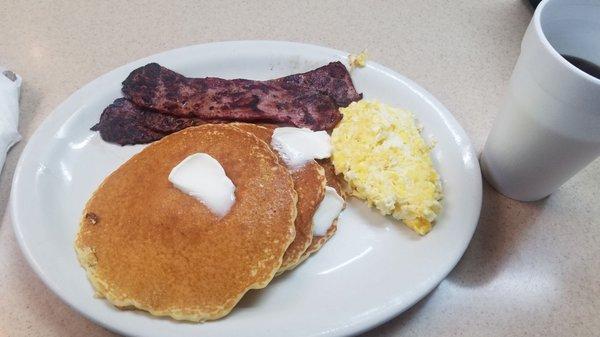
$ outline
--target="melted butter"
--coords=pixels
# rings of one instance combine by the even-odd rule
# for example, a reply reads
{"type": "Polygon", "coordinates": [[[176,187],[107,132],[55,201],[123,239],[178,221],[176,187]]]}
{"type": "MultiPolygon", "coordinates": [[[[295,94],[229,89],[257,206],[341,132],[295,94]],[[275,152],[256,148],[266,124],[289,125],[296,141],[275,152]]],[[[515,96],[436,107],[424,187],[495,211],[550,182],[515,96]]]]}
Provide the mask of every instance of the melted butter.
{"type": "Polygon", "coordinates": [[[342,197],[339,196],[334,188],[327,186],[325,188],[325,193],[324,197],[313,216],[313,235],[320,236],[325,236],[328,229],[336,218],[337,218],[343,209],[345,203],[342,197]]]}
{"type": "Polygon", "coordinates": [[[177,188],[183,192],[195,198],[202,203],[214,214],[220,218],[226,215],[235,201],[235,187],[233,183],[227,176],[223,168],[219,162],[211,156],[205,153],[198,153],[190,155],[173,168],[168,177],[169,181],[177,188]]]}
{"type": "Polygon", "coordinates": [[[311,160],[316,159],[323,159],[331,156],[331,144],[329,135],[324,131],[313,131],[306,128],[285,127],[281,127],[274,130],[271,143],[272,147],[276,150],[289,168],[293,169],[297,169],[301,167],[311,160]]]}

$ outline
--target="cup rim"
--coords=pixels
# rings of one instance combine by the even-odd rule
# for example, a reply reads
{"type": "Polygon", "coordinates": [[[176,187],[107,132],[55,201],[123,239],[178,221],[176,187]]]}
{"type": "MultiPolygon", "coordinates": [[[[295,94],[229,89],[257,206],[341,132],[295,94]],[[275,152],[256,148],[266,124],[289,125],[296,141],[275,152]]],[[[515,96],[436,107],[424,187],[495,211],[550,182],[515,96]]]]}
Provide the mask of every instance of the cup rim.
{"type": "Polygon", "coordinates": [[[575,66],[565,59],[552,45],[547,38],[542,28],[541,21],[541,14],[549,2],[558,0],[543,0],[538,6],[534,13],[532,21],[535,26],[535,30],[542,44],[550,53],[552,57],[564,65],[570,70],[580,77],[590,82],[595,85],[600,85],[600,79],[597,78],[589,74],[575,66]]]}

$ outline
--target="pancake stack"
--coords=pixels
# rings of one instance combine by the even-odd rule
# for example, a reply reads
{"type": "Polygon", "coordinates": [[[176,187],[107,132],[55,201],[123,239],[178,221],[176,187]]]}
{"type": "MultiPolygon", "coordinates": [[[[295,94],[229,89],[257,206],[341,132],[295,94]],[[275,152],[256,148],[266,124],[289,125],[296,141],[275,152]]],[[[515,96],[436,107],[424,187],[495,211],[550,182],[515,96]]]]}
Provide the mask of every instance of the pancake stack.
{"type": "Polygon", "coordinates": [[[137,308],[158,316],[169,316],[177,320],[202,321],[217,319],[228,314],[248,290],[266,287],[275,275],[292,269],[320,248],[336,232],[337,220],[332,223],[325,236],[313,236],[312,218],[323,197],[326,185],[333,187],[344,197],[341,185],[329,161],[310,162],[298,170],[290,171],[269,145],[274,126],[234,123],[230,124],[207,124],[182,130],[149,145],[106,178],[86,204],[75,244],[77,256],[97,294],[120,308],[137,308]],[[199,201],[175,188],[167,179],[171,169],[188,156],[200,152],[207,153],[219,162],[236,187],[236,201],[228,214],[221,218],[215,216],[199,201]]]}

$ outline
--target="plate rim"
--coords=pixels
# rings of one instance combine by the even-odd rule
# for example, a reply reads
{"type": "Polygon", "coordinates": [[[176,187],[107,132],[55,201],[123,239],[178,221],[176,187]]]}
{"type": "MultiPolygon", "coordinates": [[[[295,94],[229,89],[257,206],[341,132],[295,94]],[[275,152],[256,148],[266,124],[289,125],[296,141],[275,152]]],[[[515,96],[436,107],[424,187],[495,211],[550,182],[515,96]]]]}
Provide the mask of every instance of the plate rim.
{"type": "MultiPolygon", "coordinates": [[[[160,52],[130,62],[110,70],[87,83],[72,93],[66,98],[49,113],[31,135],[24,148],[16,165],[11,188],[9,213],[14,231],[20,250],[39,279],[64,303],[78,313],[95,323],[109,330],[126,335],[135,335],[136,331],[123,329],[96,317],[91,313],[81,309],[75,304],[61,296],[60,287],[54,283],[45,275],[41,265],[37,261],[22,232],[23,223],[20,213],[20,192],[24,183],[25,167],[39,148],[35,146],[41,141],[55,124],[63,125],[68,111],[62,108],[68,102],[82,98],[94,87],[99,85],[114,73],[140,65],[167,54],[179,52],[183,50],[201,47],[211,47],[218,48],[223,45],[247,44],[263,48],[270,45],[291,45],[295,47],[303,47],[320,50],[329,54],[344,57],[350,53],[331,48],[313,44],[286,41],[270,40],[232,40],[189,45],[160,52]]],[[[427,280],[427,284],[412,301],[393,304],[364,317],[349,324],[326,331],[319,335],[328,336],[336,336],[362,333],[388,321],[410,308],[434,290],[447,276],[455,267],[461,259],[470,243],[477,226],[481,211],[483,192],[481,173],[475,150],[467,134],[451,112],[426,89],[410,79],[391,69],[373,61],[369,61],[367,67],[393,77],[418,92],[421,97],[443,114],[451,132],[458,136],[461,140],[459,148],[467,167],[466,171],[474,180],[475,190],[473,210],[470,217],[472,224],[468,239],[455,259],[440,273],[441,277],[434,277],[427,280]]]]}

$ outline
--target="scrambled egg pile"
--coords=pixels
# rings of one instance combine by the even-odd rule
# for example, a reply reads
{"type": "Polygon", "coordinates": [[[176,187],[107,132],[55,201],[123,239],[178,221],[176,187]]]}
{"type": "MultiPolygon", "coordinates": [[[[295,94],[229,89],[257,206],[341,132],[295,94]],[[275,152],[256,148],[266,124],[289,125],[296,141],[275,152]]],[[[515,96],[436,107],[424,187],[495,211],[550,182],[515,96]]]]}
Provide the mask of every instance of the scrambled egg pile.
{"type": "Polygon", "coordinates": [[[352,194],[357,197],[366,200],[370,206],[377,208],[383,215],[390,215],[404,223],[422,236],[431,231],[432,223],[441,209],[442,188],[439,177],[432,164],[430,156],[431,147],[425,143],[411,113],[374,101],[361,100],[341,109],[344,118],[333,131],[332,136],[333,153],[332,160],[337,173],[342,173],[352,194]]]}

